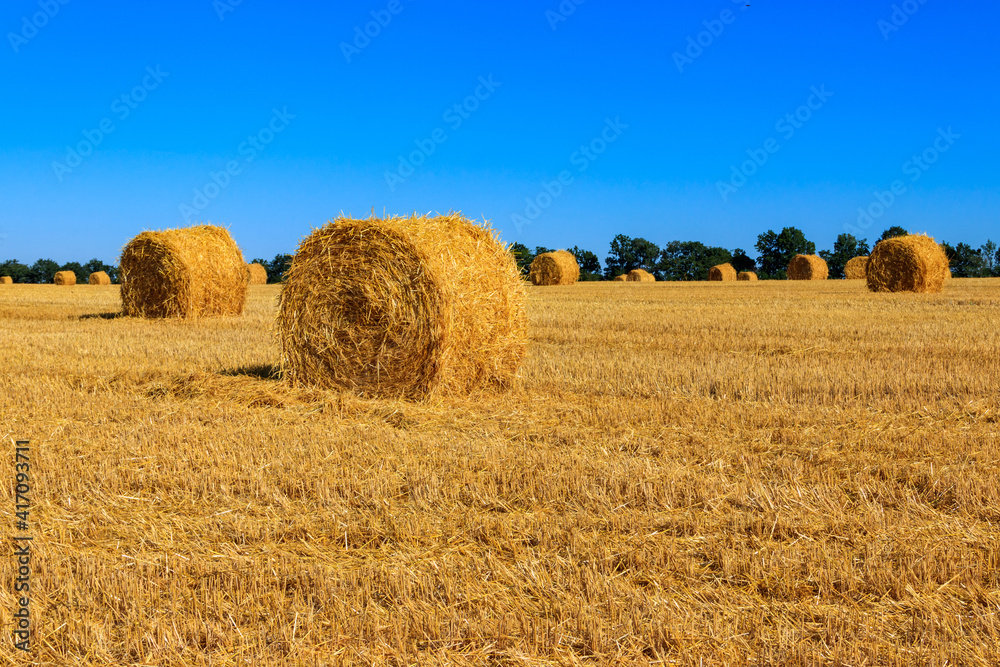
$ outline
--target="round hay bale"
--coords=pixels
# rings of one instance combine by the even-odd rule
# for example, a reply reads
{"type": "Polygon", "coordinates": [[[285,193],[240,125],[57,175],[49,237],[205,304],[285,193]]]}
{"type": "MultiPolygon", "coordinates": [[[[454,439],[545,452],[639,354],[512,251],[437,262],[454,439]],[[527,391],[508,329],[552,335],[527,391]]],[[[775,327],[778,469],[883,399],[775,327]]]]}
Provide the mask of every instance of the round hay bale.
{"type": "Polygon", "coordinates": [[[740,272],[737,276],[737,281],[758,281],[758,277],[756,273],[752,272],[740,272]]]}
{"type": "Polygon", "coordinates": [[[737,281],[737,273],[734,267],[729,263],[724,263],[710,268],[708,276],[708,281],[737,281]]]}
{"type": "Polygon", "coordinates": [[[13,284],[13,280],[11,276],[4,276],[0,277],[0,284],[13,284]]]}
{"type": "Polygon", "coordinates": [[[618,282],[625,282],[628,280],[628,276],[625,274],[620,274],[622,275],[615,276],[613,280],[613,281],[618,282]]]}
{"type": "Polygon", "coordinates": [[[866,273],[868,260],[868,256],[859,256],[851,259],[846,263],[844,268],[845,278],[849,280],[862,279],[866,279],[866,273]]]}
{"type": "Polygon", "coordinates": [[[76,274],[72,271],[60,271],[55,274],[53,281],[55,285],[71,286],[76,284],[76,274]]]}
{"type": "Polygon", "coordinates": [[[826,280],[828,276],[828,267],[826,262],[821,257],[814,255],[805,255],[799,254],[794,257],[788,265],[787,274],[788,279],[793,280],[826,280]]]}
{"type": "Polygon", "coordinates": [[[632,269],[627,275],[627,281],[634,282],[655,282],[655,276],[648,272],[642,269],[632,269]]]}
{"type": "Polygon", "coordinates": [[[520,366],[527,340],[526,292],[514,257],[489,227],[477,225],[457,214],[432,217],[339,219],[315,230],[300,243],[280,292],[278,322],[284,372],[293,383],[335,389],[346,389],[370,396],[414,398],[445,394],[464,394],[476,388],[510,389],[520,366]]]}
{"type": "Polygon", "coordinates": [[[102,271],[98,271],[90,274],[88,281],[90,285],[110,285],[111,281],[109,276],[106,272],[102,271]]]}
{"type": "Polygon", "coordinates": [[[575,256],[564,250],[558,250],[553,252],[545,253],[536,256],[529,269],[529,277],[532,284],[545,286],[554,285],[567,285],[576,283],[579,278],[580,270],[575,256]]]}
{"type": "Polygon", "coordinates": [[[266,268],[262,265],[258,263],[247,264],[248,277],[250,285],[262,285],[267,284],[268,277],[266,268]]]}
{"type": "Polygon", "coordinates": [[[240,315],[243,311],[247,293],[248,273],[240,249],[224,227],[200,225],[181,229],[143,232],[130,241],[123,249],[120,261],[122,311],[128,316],[152,318],[180,317],[185,318],[221,315],[240,315]]]}
{"type": "Polygon", "coordinates": [[[923,235],[907,235],[880,241],[873,250],[867,264],[867,282],[869,290],[876,292],[898,292],[905,291],[923,293],[939,293],[949,269],[947,256],[939,244],[930,237],[923,235]]]}

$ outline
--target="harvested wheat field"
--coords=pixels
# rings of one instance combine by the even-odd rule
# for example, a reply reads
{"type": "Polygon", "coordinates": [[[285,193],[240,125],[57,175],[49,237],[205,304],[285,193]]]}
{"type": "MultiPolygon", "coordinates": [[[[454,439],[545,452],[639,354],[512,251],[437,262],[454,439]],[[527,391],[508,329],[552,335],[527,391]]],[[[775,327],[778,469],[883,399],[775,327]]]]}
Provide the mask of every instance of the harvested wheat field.
{"type": "MultiPolygon", "coordinates": [[[[32,655],[0,642],[3,663],[61,665],[994,665],[1000,663],[1000,330],[1000,280],[955,279],[939,294],[873,293],[851,281],[763,281],[753,289],[702,283],[650,283],[622,291],[605,282],[533,291],[528,295],[529,347],[514,388],[410,402],[289,386],[277,377],[281,351],[274,331],[278,285],[251,290],[243,316],[155,320],[119,316],[119,286],[96,290],[13,284],[0,292],[0,433],[10,453],[2,506],[13,526],[13,440],[31,439],[32,655]]],[[[4,636],[11,637],[12,585],[0,587],[4,636]]],[[[16,563],[0,557],[0,578],[14,582],[16,563]]]]}

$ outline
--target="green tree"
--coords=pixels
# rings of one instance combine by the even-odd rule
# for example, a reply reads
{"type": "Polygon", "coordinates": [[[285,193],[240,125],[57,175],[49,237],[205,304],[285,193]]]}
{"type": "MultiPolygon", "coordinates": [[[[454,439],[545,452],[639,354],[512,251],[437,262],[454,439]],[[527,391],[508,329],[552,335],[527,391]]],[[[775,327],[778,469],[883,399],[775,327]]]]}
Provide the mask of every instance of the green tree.
{"type": "Polygon", "coordinates": [[[38,259],[30,268],[28,273],[26,282],[37,284],[44,284],[53,282],[55,273],[59,271],[59,266],[54,260],[48,259],[38,259]]]}
{"type": "Polygon", "coordinates": [[[700,242],[694,241],[672,241],[666,245],[660,255],[657,271],[658,278],[670,281],[682,281],[707,280],[709,269],[713,266],[733,261],[733,256],[727,249],[719,247],[709,247],[700,242]]]}
{"type": "Polygon", "coordinates": [[[883,232],[879,240],[880,241],[886,240],[892,238],[909,235],[909,232],[900,226],[892,226],[883,232]]]}
{"type": "Polygon", "coordinates": [[[30,269],[27,265],[23,264],[16,260],[11,259],[0,263],[0,276],[10,276],[14,283],[21,283],[28,282],[28,277],[30,269]]]}
{"type": "Polygon", "coordinates": [[[732,265],[737,272],[752,272],[756,270],[756,262],[746,254],[744,250],[737,248],[732,251],[732,265]]]}
{"type": "Polygon", "coordinates": [[[760,268],[761,277],[767,279],[785,279],[787,275],[787,267],[793,257],[798,254],[815,255],[815,244],[807,240],[802,231],[792,227],[784,227],[780,234],[770,230],[758,236],[758,240],[755,246],[759,254],[757,263],[760,268]]]}
{"type": "Polygon", "coordinates": [[[534,255],[527,246],[521,243],[513,243],[510,248],[510,252],[514,257],[520,272],[522,276],[527,276],[531,263],[534,259],[534,255]]]}
{"type": "Polygon", "coordinates": [[[590,251],[584,250],[575,246],[568,251],[576,258],[580,268],[580,281],[596,281],[602,279],[600,261],[596,254],[590,251]]]}
{"type": "Polygon", "coordinates": [[[291,265],[293,257],[292,255],[278,253],[271,262],[262,262],[267,272],[269,284],[277,283],[283,281],[286,272],[291,265]]]}
{"type": "Polygon", "coordinates": [[[870,255],[870,249],[866,239],[859,240],[852,235],[847,233],[838,235],[832,251],[820,251],[819,255],[826,261],[828,265],[830,278],[845,278],[844,268],[848,261],[856,257],[870,255]]]}
{"type": "Polygon", "coordinates": [[[953,277],[959,278],[978,277],[985,274],[985,268],[982,256],[979,251],[966,243],[959,243],[953,246],[947,243],[941,243],[948,257],[953,277]]]}
{"type": "Polygon", "coordinates": [[[996,243],[988,240],[979,250],[986,271],[985,276],[995,276],[1000,275],[1000,252],[996,243]]]}

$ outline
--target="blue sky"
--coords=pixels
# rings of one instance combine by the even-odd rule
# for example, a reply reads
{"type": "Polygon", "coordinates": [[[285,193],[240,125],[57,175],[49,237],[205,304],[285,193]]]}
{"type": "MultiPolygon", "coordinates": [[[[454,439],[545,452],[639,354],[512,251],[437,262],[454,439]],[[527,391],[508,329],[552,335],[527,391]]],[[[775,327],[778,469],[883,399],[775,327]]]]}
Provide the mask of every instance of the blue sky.
{"type": "Polygon", "coordinates": [[[997,3],[949,1],[803,3],[783,0],[612,3],[595,0],[525,2],[398,0],[288,4],[258,0],[190,0],[92,3],[79,0],[10,0],[0,11],[0,78],[4,91],[0,112],[0,258],[115,261],[123,244],[140,231],[207,221],[228,226],[248,258],[292,251],[308,230],[336,216],[461,210],[470,217],[490,220],[506,241],[553,247],[581,246],[605,257],[614,234],[641,236],[660,244],[677,239],[751,250],[759,232],[796,225],[823,250],[845,231],[859,231],[871,241],[894,224],[952,242],[1000,240],[1000,97],[996,89],[1000,50],[994,33],[1000,14],[997,3]],[[859,228],[859,207],[880,214],[859,228]]]}

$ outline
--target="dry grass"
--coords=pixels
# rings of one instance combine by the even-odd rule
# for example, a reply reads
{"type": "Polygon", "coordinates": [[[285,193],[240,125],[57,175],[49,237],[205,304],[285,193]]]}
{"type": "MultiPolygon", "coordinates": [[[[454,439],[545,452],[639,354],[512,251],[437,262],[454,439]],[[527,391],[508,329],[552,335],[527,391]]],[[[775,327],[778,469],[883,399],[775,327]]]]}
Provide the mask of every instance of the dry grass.
{"type": "Polygon", "coordinates": [[[109,275],[103,271],[94,272],[89,275],[88,284],[93,285],[106,286],[112,284],[109,275]]]}
{"type": "Polygon", "coordinates": [[[533,285],[539,286],[566,285],[574,284],[579,280],[580,270],[578,263],[574,255],[564,249],[541,254],[534,258],[529,271],[529,278],[533,285]]]}
{"type": "Polygon", "coordinates": [[[849,280],[861,279],[862,280],[866,278],[868,256],[859,256],[851,259],[846,263],[844,268],[845,278],[849,280]]]}
{"type": "Polygon", "coordinates": [[[526,344],[525,290],[514,258],[488,227],[477,225],[457,214],[433,217],[339,219],[316,230],[300,244],[282,287],[278,321],[283,353],[283,367],[292,383],[328,388],[347,388],[368,396],[420,398],[435,394],[463,394],[486,387],[501,390],[510,389],[520,367],[526,344]]]}
{"type": "Polygon", "coordinates": [[[822,258],[816,255],[805,255],[799,254],[792,259],[787,269],[787,276],[789,280],[826,280],[828,277],[828,265],[822,258]]]}
{"type": "Polygon", "coordinates": [[[222,315],[237,315],[243,312],[249,277],[240,249],[225,228],[209,225],[199,225],[178,229],[143,232],[131,240],[123,249],[120,261],[122,311],[128,316],[148,318],[191,318],[222,315]]]}
{"type": "Polygon", "coordinates": [[[76,285],[76,274],[72,271],[59,271],[54,274],[53,282],[55,285],[64,286],[76,285]]]}
{"type": "MultiPolygon", "coordinates": [[[[754,290],[697,283],[640,284],[624,292],[599,282],[531,291],[531,342],[523,377],[513,395],[475,394],[411,404],[287,386],[273,377],[280,353],[272,330],[278,286],[251,291],[246,316],[190,320],[116,318],[118,290],[15,285],[0,292],[0,438],[33,440],[32,605],[37,652],[23,657],[10,644],[14,558],[0,557],[3,663],[61,665],[783,665],[994,665],[1000,663],[1000,493],[997,483],[1000,280],[952,280],[941,294],[872,294],[856,282],[761,282],[754,290]]],[[[9,482],[0,500],[10,527],[14,496],[9,482]]]]}
{"type": "Polygon", "coordinates": [[[724,263],[726,264],[717,265],[710,268],[708,276],[708,281],[736,281],[738,276],[734,267],[729,263],[724,263]]]}

